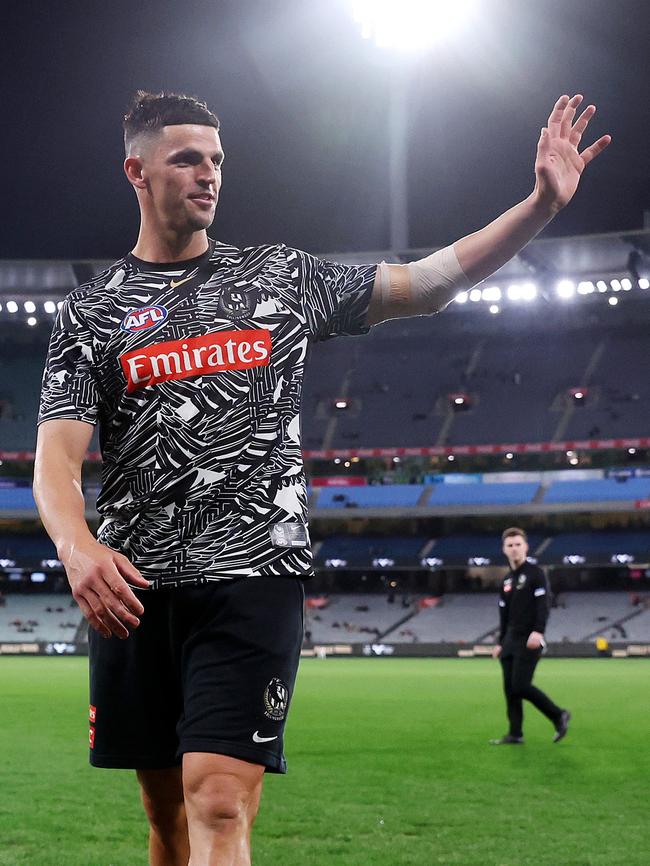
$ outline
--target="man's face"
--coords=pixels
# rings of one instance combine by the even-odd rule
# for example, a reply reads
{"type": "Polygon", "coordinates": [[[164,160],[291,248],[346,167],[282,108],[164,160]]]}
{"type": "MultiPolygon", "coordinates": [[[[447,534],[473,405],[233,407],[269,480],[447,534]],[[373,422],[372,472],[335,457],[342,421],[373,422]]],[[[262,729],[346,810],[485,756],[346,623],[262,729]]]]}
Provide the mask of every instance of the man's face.
{"type": "Polygon", "coordinates": [[[142,175],[145,184],[139,196],[141,204],[156,220],[162,227],[181,233],[193,232],[207,229],[213,221],[221,183],[221,165],[224,157],[217,129],[209,126],[187,124],[163,127],[157,135],[144,147],[141,155],[142,175]]]}
{"type": "Polygon", "coordinates": [[[510,563],[520,564],[525,561],[529,548],[525,539],[520,535],[514,535],[506,538],[503,542],[503,551],[510,563]]]}

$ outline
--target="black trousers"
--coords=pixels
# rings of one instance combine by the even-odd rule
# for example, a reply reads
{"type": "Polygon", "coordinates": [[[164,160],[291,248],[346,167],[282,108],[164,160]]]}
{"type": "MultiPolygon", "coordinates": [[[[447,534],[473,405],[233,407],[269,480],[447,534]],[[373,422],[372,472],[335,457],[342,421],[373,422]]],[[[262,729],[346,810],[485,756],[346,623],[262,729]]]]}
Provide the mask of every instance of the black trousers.
{"type": "Polygon", "coordinates": [[[562,710],[543,692],[532,684],[534,672],[541,655],[541,650],[530,650],[526,648],[525,643],[521,646],[505,646],[500,657],[503,673],[503,681],[509,724],[509,733],[513,736],[519,737],[523,736],[523,700],[528,700],[556,726],[560,719],[562,710]]]}

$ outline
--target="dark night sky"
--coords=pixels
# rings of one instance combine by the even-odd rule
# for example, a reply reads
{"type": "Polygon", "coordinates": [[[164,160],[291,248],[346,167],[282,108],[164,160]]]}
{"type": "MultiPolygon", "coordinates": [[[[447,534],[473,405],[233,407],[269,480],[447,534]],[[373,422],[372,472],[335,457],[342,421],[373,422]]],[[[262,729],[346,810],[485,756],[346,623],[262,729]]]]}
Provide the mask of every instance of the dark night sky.
{"type": "MultiPolygon", "coordinates": [[[[24,2],[2,13],[2,155],[3,227],[0,236],[0,258],[117,258],[133,245],[138,227],[135,198],[122,174],[121,116],[136,88],[185,91],[204,97],[220,117],[227,158],[222,196],[211,235],[236,244],[282,241],[311,251],[377,249],[387,246],[387,104],[391,67],[385,55],[360,38],[343,0],[272,0],[145,2],[24,2]]],[[[411,245],[438,246],[480,226],[531,191],[534,146],[552,103],[561,92],[582,92],[600,108],[588,140],[610,131],[614,144],[590,169],[576,200],[547,231],[559,235],[638,229],[650,204],[648,145],[650,138],[650,9],[646,0],[521,0],[485,0],[461,45],[434,50],[413,64],[409,97],[410,131],[411,245]]]]}

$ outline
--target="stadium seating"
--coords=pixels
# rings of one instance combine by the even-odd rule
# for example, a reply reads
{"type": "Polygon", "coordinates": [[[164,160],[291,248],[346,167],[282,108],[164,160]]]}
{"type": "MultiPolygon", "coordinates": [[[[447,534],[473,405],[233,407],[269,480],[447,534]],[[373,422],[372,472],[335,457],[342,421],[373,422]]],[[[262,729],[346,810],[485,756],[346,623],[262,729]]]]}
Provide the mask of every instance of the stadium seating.
{"type": "Polygon", "coordinates": [[[441,483],[434,485],[427,502],[428,505],[477,505],[488,504],[497,505],[501,504],[514,505],[531,502],[540,486],[536,483],[488,483],[466,484],[445,484],[441,483]]]}
{"type": "MultiPolygon", "coordinates": [[[[546,632],[547,641],[556,642],[571,641],[569,642],[583,641],[597,633],[612,639],[621,639],[626,632],[612,631],[613,624],[626,617],[634,611],[628,593],[620,592],[592,592],[576,593],[561,593],[557,600],[558,606],[552,610],[546,632]]],[[[650,638],[650,630],[646,635],[646,639],[650,638]]]]}
{"type": "Polygon", "coordinates": [[[418,567],[420,563],[420,554],[427,540],[422,537],[397,537],[393,536],[375,537],[343,535],[338,535],[327,538],[320,544],[316,556],[316,564],[322,566],[332,559],[344,560],[348,567],[371,567],[375,559],[388,558],[393,561],[396,566],[409,567],[418,567]]]}
{"type": "Polygon", "coordinates": [[[363,507],[370,508],[393,507],[414,507],[418,502],[424,490],[424,485],[393,484],[395,485],[373,485],[354,487],[328,487],[320,489],[317,505],[319,509],[330,508],[344,508],[363,507]]]}
{"type": "Polygon", "coordinates": [[[621,481],[614,479],[605,478],[601,479],[574,481],[560,481],[553,483],[544,496],[544,503],[553,503],[612,500],[638,500],[650,497],[650,478],[632,478],[621,481]]]}
{"type": "Polygon", "coordinates": [[[497,629],[499,618],[496,593],[489,594],[447,594],[441,597],[440,601],[436,606],[423,608],[413,617],[384,636],[383,640],[398,642],[453,642],[472,643],[491,629],[497,629]]]}
{"type": "Polygon", "coordinates": [[[8,593],[4,596],[5,602],[0,608],[0,641],[42,641],[46,642],[57,641],[71,641],[83,619],[80,610],[69,595],[40,593],[28,594],[8,593]],[[20,621],[21,625],[13,624],[20,621]]]}
{"type": "Polygon", "coordinates": [[[307,607],[306,629],[310,632],[312,643],[351,642],[361,642],[372,641],[413,612],[417,603],[417,597],[411,597],[409,606],[404,608],[400,602],[401,596],[397,594],[395,603],[388,603],[388,596],[381,594],[332,594],[326,607],[313,610],[307,607]]]}

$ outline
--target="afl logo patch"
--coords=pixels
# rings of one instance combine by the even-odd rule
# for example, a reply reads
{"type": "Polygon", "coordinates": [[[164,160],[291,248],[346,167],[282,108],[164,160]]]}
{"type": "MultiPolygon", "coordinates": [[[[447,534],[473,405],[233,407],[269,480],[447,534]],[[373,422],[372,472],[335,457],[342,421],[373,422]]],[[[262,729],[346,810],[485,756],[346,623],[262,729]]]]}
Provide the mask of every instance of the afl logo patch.
{"type": "Polygon", "coordinates": [[[162,306],[148,306],[141,308],[132,310],[127,313],[120,326],[121,330],[131,333],[136,333],[147,330],[164,322],[168,316],[168,312],[166,308],[162,306]]]}
{"type": "Polygon", "coordinates": [[[289,692],[288,687],[278,678],[274,677],[269,683],[265,689],[263,698],[265,707],[264,714],[267,718],[277,721],[281,721],[285,718],[288,704],[289,692]]]}

